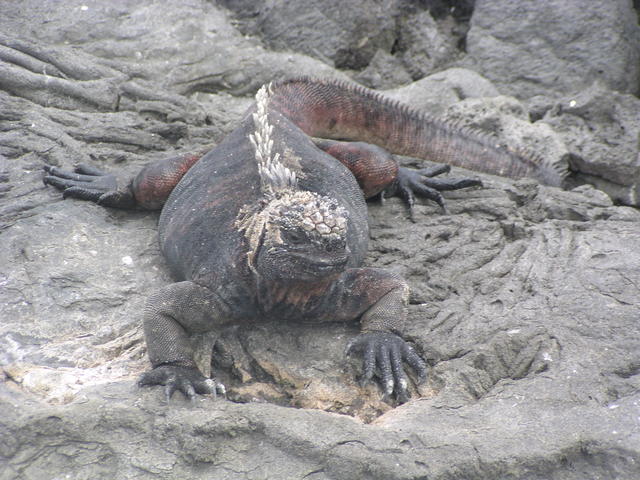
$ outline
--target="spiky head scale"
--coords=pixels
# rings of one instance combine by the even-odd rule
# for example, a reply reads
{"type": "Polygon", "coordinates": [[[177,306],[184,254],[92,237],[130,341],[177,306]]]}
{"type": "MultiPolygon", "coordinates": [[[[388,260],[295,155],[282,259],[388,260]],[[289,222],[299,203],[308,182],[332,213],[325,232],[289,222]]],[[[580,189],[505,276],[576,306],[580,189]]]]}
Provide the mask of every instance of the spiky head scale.
{"type": "Polygon", "coordinates": [[[287,189],[278,191],[266,200],[266,204],[258,211],[252,210],[241,212],[236,225],[244,234],[249,243],[248,260],[249,265],[253,268],[253,264],[265,232],[274,230],[292,232],[297,230],[304,231],[308,238],[320,241],[345,240],[347,231],[348,219],[348,211],[332,198],[308,191],[287,189]]]}
{"type": "Polygon", "coordinates": [[[300,228],[309,233],[315,234],[321,237],[345,237],[348,214],[345,208],[341,207],[335,199],[312,192],[306,191],[291,191],[281,195],[270,202],[266,209],[268,213],[270,221],[279,226],[288,230],[300,228]]]}

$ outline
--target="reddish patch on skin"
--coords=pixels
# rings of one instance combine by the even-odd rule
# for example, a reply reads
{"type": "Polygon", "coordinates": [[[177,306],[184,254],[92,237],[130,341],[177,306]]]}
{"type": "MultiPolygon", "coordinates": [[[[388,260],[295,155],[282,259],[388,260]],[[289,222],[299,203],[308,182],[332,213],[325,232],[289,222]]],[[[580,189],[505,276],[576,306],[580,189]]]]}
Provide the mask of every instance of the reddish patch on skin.
{"type": "Polygon", "coordinates": [[[283,304],[290,305],[304,312],[306,306],[313,301],[323,297],[331,284],[335,281],[335,277],[331,277],[314,282],[298,282],[290,284],[273,284],[269,290],[269,294],[274,305],[283,304]]]}
{"type": "Polygon", "coordinates": [[[278,111],[289,119],[309,136],[331,137],[333,132],[344,127],[345,116],[351,120],[353,110],[347,105],[342,105],[341,101],[345,97],[335,96],[331,91],[329,95],[318,94],[314,89],[314,85],[308,84],[289,84],[280,88],[271,99],[270,107],[278,111]]]}
{"type": "Polygon", "coordinates": [[[132,185],[132,189],[137,202],[141,207],[149,209],[157,209],[162,206],[174,188],[186,173],[206,152],[205,151],[195,154],[190,154],[168,158],[160,161],[148,164],[134,179],[132,185]]]}
{"type": "Polygon", "coordinates": [[[530,176],[550,185],[558,185],[562,183],[564,173],[537,155],[527,151],[496,146],[495,140],[485,134],[418,112],[362,87],[331,81],[314,81],[304,78],[300,78],[278,83],[274,86],[270,106],[287,117],[309,136],[345,140],[356,140],[378,145],[395,154],[406,155],[432,161],[454,165],[494,174],[516,178],[530,176]]]}
{"type": "Polygon", "coordinates": [[[326,299],[330,297],[339,274],[330,277],[308,282],[295,281],[291,282],[273,282],[263,286],[264,290],[258,295],[258,301],[266,318],[282,319],[286,318],[307,321],[322,321],[324,311],[319,313],[318,309],[325,310],[321,307],[325,304],[326,299]]]}
{"type": "Polygon", "coordinates": [[[374,268],[361,267],[350,270],[353,280],[350,291],[354,296],[362,296],[362,302],[370,306],[378,302],[378,300],[394,289],[404,287],[405,283],[402,278],[386,270],[374,268]]]}
{"type": "Polygon", "coordinates": [[[317,143],[317,146],[340,161],[354,174],[366,198],[374,196],[394,181],[397,176],[398,170],[397,162],[384,150],[373,145],[359,142],[342,142],[326,140],[317,143]]]}
{"type": "Polygon", "coordinates": [[[389,133],[387,125],[394,117],[381,106],[380,101],[357,93],[330,83],[296,81],[279,84],[271,99],[271,107],[287,117],[308,135],[317,137],[357,139],[371,143],[383,144],[389,133]]]}

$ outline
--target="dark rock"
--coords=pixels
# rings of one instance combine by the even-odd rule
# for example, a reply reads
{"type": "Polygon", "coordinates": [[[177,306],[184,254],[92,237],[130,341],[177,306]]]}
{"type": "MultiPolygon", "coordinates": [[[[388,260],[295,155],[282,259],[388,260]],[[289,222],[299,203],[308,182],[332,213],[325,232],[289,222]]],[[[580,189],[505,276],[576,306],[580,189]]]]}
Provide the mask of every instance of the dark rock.
{"type": "MultiPolygon", "coordinates": [[[[640,214],[635,208],[615,206],[608,194],[584,184],[569,191],[479,174],[486,187],[447,193],[448,216],[426,201],[416,205],[417,223],[410,222],[405,206],[397,198],[370,204],[372,240],[367,263],[402,273],[412,288],[407,336],[431,366],[426,384],[412,387],[412,401],[401,406],[383,403],[377,385],[360,388],[355,379],[361,368],[357,359],[344,360],[343,351],[358,325],[264,324],[231,328],[198,341],[201,361],[227,384],[229,400],[201,398],[191,405],[177,393],[167,406],[160,389],[137,389],[135,379],[148,367],[139,316],[147,294],[171,281],[156,243],[156,214],[116,211],[62,197],[41,183],[43,165],[85,162],[130,176],[150,159],[217,143],[243,115],[258,84],[281,76],[305,73],[348,77],[306,55],[271,51],[237,31],[226,13],[209,2],[87,2],[80,4],[15,0],[2,3],[0,55],[0,479],[223,478],[520,479],[640,479],[640,327],[638,323],[640,214]]],[[[463,69],[448,69],[389,93],[415,107],[445,116],[558,162],[570,158],[575,168],[617,185],[630,186],[636,173],[637,98],[596,86],[569,97],[546,91],[528,104],[503,95],[485,78],[463,69]]],[[[554,63],[562,79],[570,75],[554,63]]]]}
{"type": "Polygon", "coordinates": [[[594,3],[587,0],[556,0],[541,2],[523,2],[516,0],[485,0],[476,2],[467,41],[468,55],[461,64],[477,71],[496,83],[503,93],[525,98],[550,92],[571,93],[589,86],[599,80],[610,89],[637,94],[640,88],[640,28],[630,0],[614,0],[607,2],[594,3]]]}
{"type": "Polygon", "coordinates": [[[433,17],[439,19],[447,16],[451,16],[458,20],[465,21],[469,20],[473,11],[475,0],[429,0],[420,3],[424,3],[433,17]]]}
{"type": "Polygon", "coordinates": [[[437,71],[457,58],[459,54],[457,47],[457,38],[453,35],[448,35],[442,32],[453,29],[452,22],[443,20],[439,24],[434,20],[429,11],[425,10],[402,16],[399,20],[398,29],[399,34],[395,48],[411,76],[415,81],[437,71]]]}
{"type": "Polygon", "coordinates": [[[391,51],[395,38],[395,19],[398,9],[398,0],[380,2],[373,0],[360,0],[347,2],[336,2],[329,0],[301,0],[294,2],[265,1],[257,2],[256,6],[248,8],[246,3],[228,0],[222,3],[244,19],[244,31],[257,36],[269,47],[277,51],[291,51],[305,54],[340,68],[361,69],[367,66],[378,50],[391,51]]]}
{"type": "Polygon", "coordinates": [[[381,89],[391,88],[411,83],[411,77],[402,64],[401,60],[390,54],[382,50],[378,50],[367,67],[362,71],[353,76],[354,80],[370,88],[381,89]]]}
{"type": "Polygon", "coordinates": [[[625,205],[640,205],[640,158],[638,150],[640,143],[640,100],[632,95],[613,92],[597,84],[577,94],[562,98],[547,112],[543,120],[557,131],[572,153],[571,158],[572,169],[578,172],[576,181],[593,184],[605,191],[615,200],[625,205]]]}

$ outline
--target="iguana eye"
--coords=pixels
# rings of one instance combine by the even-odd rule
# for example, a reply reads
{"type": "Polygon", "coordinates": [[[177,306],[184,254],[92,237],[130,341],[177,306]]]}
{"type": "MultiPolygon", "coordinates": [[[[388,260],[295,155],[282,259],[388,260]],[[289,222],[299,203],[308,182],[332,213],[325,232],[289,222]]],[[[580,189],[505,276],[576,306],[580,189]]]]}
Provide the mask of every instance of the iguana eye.
{"type": "Polygon", "coordinates": [[[299,244],[304,242],[306,238],[305,235],[298,231],[290,231],[286,233],[286,237],[289,242],[295,244],[299,244]]]}

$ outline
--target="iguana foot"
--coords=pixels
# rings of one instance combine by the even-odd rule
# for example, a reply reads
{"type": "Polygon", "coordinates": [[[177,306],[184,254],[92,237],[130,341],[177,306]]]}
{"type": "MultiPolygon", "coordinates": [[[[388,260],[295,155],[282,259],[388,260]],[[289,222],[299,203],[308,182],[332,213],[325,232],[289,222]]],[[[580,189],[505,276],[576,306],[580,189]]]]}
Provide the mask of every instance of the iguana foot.
{"type": "Polygon", "coordinates": [[[362,352],[364,369],[360,384],[366,385],[373,377],[377,366],[377,374],[384,391],[383,401],[387,401],[394,392],[398,403],[404,403],[410,398],[407,390],[408,384],[408,379],[403,367],[403,361],[409,364],[414,370],[418,377],[418,383],[424,382],[426,378],[427,368],[425,363],[409,344],[405,342],[402,338],[392,333],[384,332],[367,332],[359,335],[350,341],[345,352],[348,356],[353,352],[362,352]]]}
{"type": "Polygon", "coordinates": [[[167,402],[169,402],[173,393],[177,390],[183,393],[189,400],[194,401],[197,394],[211,394],[216,398],[218,393],[225,396],[226,390],[223,384],[214,379],[206,378],[196,367],[186,367],[171,365],[160,365],[152,370],[144,373],[138,381],[140,387],[147,386],[164,385],[167,402]]]}
{"type": "Polygon", "coordinates": [[[43,179],[44,183],[63,191],[63,198],[69,197],[91,201],[104,206],[120,208],[133,208],[135,204],[135,199],[132,193],[128,189],[118,190],[117,180],[115,175],[107,173],[86,164],[79,164],[72,173],[47,164],[43,167],[47,175],[43,179]]]}
{"type": "Polygon", "coordinates": [[[433,177],[450,171],[450,165],[438,165],[438,166],[420,169],[416,170],[400,167],[395,182],[385,190],[385,196],[398,196],[402,198],[408,206],[411,220],[415,221],[413,208],[415,201],[415,195],[432,200],[438,204],[445,213],[447,211],[440,191],[455,190],[475,186],[482,186],[482,182],[478,179],[464,178],[453,178],[437,179],[433,177]]]}

